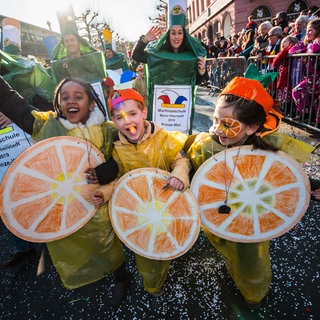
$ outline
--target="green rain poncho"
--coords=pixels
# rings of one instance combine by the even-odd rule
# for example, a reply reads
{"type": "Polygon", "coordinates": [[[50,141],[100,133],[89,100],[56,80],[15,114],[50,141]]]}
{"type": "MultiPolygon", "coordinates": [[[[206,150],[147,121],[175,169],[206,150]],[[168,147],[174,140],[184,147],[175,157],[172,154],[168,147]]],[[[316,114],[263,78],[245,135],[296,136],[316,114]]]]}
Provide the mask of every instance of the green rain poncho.
{"type": "Polygon", "coordinates": [[[3,77],[20,95],[24,97],[29,104],[33,104],[34,97],[37,95],[49,102],[53,102],[53,97],[55,85],[47,71],[42,64],[35,60],[18,55],[12,55],[0,50],[1,66],[1,72],[3,77]]]}

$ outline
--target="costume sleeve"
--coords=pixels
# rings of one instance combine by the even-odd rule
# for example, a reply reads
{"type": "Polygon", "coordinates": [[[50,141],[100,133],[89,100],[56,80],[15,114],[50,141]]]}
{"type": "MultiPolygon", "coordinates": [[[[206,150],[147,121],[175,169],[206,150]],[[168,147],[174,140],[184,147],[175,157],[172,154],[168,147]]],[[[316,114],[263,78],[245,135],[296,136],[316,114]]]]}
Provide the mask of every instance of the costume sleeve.
{"type": "Polygon", "coordinates": [[[144,49],[146,48],[146,44],[140,39],[139,39],[136,45],[133,50],[132,55],[132,59],[138,62],[145,63],[147,63],[147,53],[144,49]]]}
{"type": "Polygon", "coordinates": [[[25,99],[14,90],[10,86],[0,75],[0,111],[12,121],[18,125],[21,129],[30,134],[32,134],[34,118],[30,111],[34,110],[38,110],[28,105],[25,99]]]}
{"type": "Polygon", "coordinates": [[[127,62],[124,58],[123,63],[123,69],[124,71],[129,70],[129,67],[127,62]]]}
{"type": "Polygon", "coordinates": [[[99,187],[97,190],[98,191],[100,191],[103,195],[104,203],[108,202],[109,201],[114,190],[115,189],[116,181],[114,181],[110,183],[99,187]]]}
{"type": "Polygon", "coordinates": [[[262,139],[267,143],[286,153],[294,158],[297,162],[303,163],[309,161],[311,153],[315,150],[315,147],[305,142],[291,137],[283,133],[277,131],[264,136],[262,139]]]}
{"type": "Polygon", "coordinates": [[[116,179],[118,175],[119,169],[118,171],[118,166],[115,160],[111,157],[107,160],[107,162],[101,164],[96,167],[95,166],[95,171],[98,181],[100,185],[104,185],[109,183],[116,179]]]}
{"type": "Polygon", "coordinates": [[[252,45],[248,47],[248,48],[240,52],[239,55],[240,57],[243,56],[246,58],[247,58],[251,55],[250,54],[254,47],[254,44],[252,44],[252,45]]]}
{"type": "Polygon", "coordinates": [[[185,152],[181,151],[176,156],[172,165],[172,172],[170,173],[170,177],[174,177],[178,179],[183,182],[184,186],[184,190],[188,188],[190,184],[189,175],[189,174],[191,167],[189,159],[185,156],[185,152]]]}

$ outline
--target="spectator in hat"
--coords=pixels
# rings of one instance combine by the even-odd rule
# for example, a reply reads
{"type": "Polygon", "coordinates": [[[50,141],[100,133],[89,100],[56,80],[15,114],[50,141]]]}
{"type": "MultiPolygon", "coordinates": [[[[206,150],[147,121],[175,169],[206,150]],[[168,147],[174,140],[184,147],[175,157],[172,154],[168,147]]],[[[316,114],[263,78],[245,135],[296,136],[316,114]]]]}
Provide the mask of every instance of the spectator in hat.
{"type": "Polygon", "coordinates": [[[118,72],[121,76],[124,71],[129,70],[129,67],[123,53],[114,51],[111,44],[109,43],[105,43],[104,45],[105,55],[106,61],[105,59],[107,71],[109,69],[113,70],[117,72],[118,72]]]}
{"type": "Polygon", "coordinates": [[[256,21],[253,20],[253,16],[251,14],[248,18],[248,22],[245,28],[245,30],[249,30],[252,29],[255,33],[258,28],[258,25],[256,21]]]}
{"type": "Polygon", "coordinates": [[[111,77],[106,77],[101,81],[101,85],[104,91],[104,93],[106,101],[111,93],[113,92],[115,84],[111,77]]]}
{"type": "Polygon", "coordinates": [[[287,34],[289,30],[289,25],[287,20],[287,16],[286,12],[282,11],[280,13],[279,11],[273,19],[272,19],[274,23],[275,26],[278,26],[282,28],[283,34],[287,34]]]}

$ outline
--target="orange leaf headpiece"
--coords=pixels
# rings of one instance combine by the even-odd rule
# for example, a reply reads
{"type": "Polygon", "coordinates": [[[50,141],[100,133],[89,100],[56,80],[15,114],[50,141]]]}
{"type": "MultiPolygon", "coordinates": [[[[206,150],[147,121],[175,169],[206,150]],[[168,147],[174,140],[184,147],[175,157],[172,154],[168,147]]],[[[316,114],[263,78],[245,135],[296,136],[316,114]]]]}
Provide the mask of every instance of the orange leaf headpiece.
{"type": "Polygon", "coordinates": [[[274,100],[259,81],[254,79],[249,79],[241,77],[236,77],[230,81],[220,94],[221,95],[227,94],[231,94],[247,100],[252,100],[262,106],[265,112],[267,117],[264,126],[267,131],[262,133],[261,136],[265,135],[274,131],[278,129],[280,125],[282,116],[280,113],[273,109],[274,104],[274,100]]]}

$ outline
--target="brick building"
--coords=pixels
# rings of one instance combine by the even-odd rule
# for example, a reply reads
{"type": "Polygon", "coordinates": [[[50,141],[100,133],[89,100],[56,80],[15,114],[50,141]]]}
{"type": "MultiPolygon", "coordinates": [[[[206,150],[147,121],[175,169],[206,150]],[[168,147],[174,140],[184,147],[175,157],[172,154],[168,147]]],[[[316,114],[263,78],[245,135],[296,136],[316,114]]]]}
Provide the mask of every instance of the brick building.
{"type": "Polygon", "coordinates": [[[252,15],[255,21],[260,22],[266,20],[270,20],[275,16],[277,12],[283,11],[287,12],[289,22],[294,20],[303,9],[307,9],[314,5],[320,6],[320,0],[315,0],[311,1],[301,0],[290,1],[290,0],[277,1],[265,0],[261,1],[253,0],[188,0],[188,23],[189,32],[193,35],[205,42],[210,43],[220,36],[228,36],[239,32],[246,26],[248,17],[252,15]]]}

